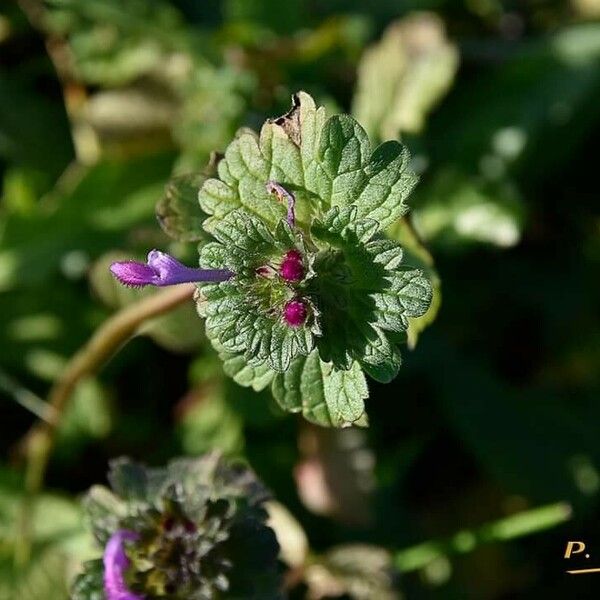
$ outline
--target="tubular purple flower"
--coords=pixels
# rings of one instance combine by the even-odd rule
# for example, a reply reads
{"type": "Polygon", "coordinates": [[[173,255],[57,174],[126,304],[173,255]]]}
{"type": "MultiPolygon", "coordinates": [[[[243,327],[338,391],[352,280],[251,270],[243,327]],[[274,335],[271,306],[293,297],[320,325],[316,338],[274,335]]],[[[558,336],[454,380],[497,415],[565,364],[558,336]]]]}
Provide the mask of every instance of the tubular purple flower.
{"type": "Polygon", "coordinates": [[[286,219],[291,228],[295,226],[295,196],[275,181],[270,180],[266,184],[267,193],[275,194],[280,201],[287,202],[287,217],[286,219]]]}
{"type": "Polygon", "coordinates": [[[192,282],[223,282],[234,276],[234,272],[224,269],[204,269],[187,267],[171,256],[155,249],[149,252],[147,259],[147,264],[135,261],[125,261],[113,263],[110,268],[112,274],[123,284],[130,287],[143,287],[149,285],[159,286],[159,287],[192,282]]]}
{"type": "Polygon", "coordinates": [[[136,541],[139,537],[137,533],[127,530],[117,530],[111,537],[106,545],[103,558],[104,568],[104,587],[106,596],[106,600],[144,600],[144,597],[132,592],[127,588],[124,574],[130,563],[125,553],[124,546],[124,542],[131,541],[136,541]]]}

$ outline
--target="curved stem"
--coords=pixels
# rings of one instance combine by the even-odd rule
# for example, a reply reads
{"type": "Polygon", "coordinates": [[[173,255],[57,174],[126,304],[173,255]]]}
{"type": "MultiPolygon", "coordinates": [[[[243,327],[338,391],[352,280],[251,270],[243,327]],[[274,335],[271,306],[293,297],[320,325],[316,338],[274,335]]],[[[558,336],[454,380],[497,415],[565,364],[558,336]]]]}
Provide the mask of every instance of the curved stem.
{"type": "Polygon", "coordinates": [[[559,525],[570,519],[573,513],[571,505],[565,502],[560,502],[524,511],[481,526],[475,529],[463,529],[450,538],[425,542],[397,552],[394,559],[396,568],[402,573],[414,571],[425,567],[440,558],[458,554],[464,554],[472,551],[481,544],[499,542],[515,539],[542,531],[559,525]]]}
{"type": "Polygon", "coordinates": [[[89,340],[71,359],[49,393],[48,402],[51,412],[51,418],[45,421],[39,421],[34,424],[24,438],[21,446],[26,459],[26,472],[25,483],[26,497],[20,521],[22,547],[15,558],[20,562],[26,561],[29,553],[28,542],[29,517],[32,497],[41,489],[49,459],[54,443],[58,426],[73,393],[79,382],[84,378],[94,374],[118,351],[121,346],[137,332],[142,324],[171,310],[191,299],[196,286],[185,284],[163,290],[121,310],[106,320],[95,332],[89,340]]]}

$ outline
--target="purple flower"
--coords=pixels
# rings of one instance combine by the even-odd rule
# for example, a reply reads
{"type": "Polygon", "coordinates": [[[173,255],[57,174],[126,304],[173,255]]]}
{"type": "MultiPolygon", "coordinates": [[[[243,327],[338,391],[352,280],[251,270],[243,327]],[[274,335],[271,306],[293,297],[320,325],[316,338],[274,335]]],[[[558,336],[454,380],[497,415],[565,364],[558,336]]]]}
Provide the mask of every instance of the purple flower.
{"type": "Polygon", "coordinates": [[[281,185],[274,181],[268,181],[266,185],[267,192],[270,193],[275,194],[280,201],[287,202],[288,209],[287,212],[287,221],[291,228],[295,226],[295,196],[289,192],[281,185]]]}
{"type": "Polygon", "coordinates": [[[124,546],[124,542],[131,541],[136,541],[139,537],[137,533],[127,530],[117,530],[111,537],[106,545],[103,558],[104,568],[104,587],[107,600],[144,600],[144,597],[134,593],[127,589],[124,574],[130,563],[125,553],[124,546]]]}
{"type": "Polygon", "coordinates": [[[130,287],[142,287],[148,285],[160,286],[159,287],[192,282],[223,282],[234,276],[234,272],[224,269],[203,269],[187,267],[168,254],[153,249],[148,255],[146,264],[135,261],[125,261],[113,263],[110,268],[113,275],[123,284],[130,287]]]}

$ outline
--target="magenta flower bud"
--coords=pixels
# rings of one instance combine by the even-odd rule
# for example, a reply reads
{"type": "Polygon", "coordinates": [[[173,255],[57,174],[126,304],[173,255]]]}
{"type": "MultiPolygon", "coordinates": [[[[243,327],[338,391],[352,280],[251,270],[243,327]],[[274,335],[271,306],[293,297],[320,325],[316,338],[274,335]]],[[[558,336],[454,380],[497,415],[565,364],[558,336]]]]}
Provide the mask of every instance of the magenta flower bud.
{"type": "Polygon", "coordinates": [[[275,194],[281,202],[287,202],[287,215],[286,219],[291,228],[295,226],[295,196],[289,192],[282,186],[278,183],[274,181],[268,181],[266,184],[267,193],[275,194]]]}
{"type": "Polygon", "coordinates": [[[187,267],[168,254],[153,249],[148,255],[146,264],[135,261],[125,261],[113,263],[110,268],[113,275],[123,284],[130,287],[143,287],[149,285],[159,286],[159,287],[192,282],[218,282],[225,281],[234,276],[234,272],[224,269],[203,269],[187,267]]]}
{"type": "Polygon", "coordinates": [[[144,600],[144,597],[130,591],[127,587],[125,579],[125,572],[129,566],[130,562],[126,555],[124,548],[124,543],[128,541],[136,541],[139,537],[137,533],[127,530],[118,530],[111,537],[106,545],[103,557],[104,569],[104,587],[106,600],[144,600]]]}
{"type": "Polygon", "coordinates": [[[298,250],[290,250],[285,255],[281,264],[280,271],[281,276],[284,280],[292,282],[299,281],[304,277],[304,267],[302,259],[302,256],[298,250]]]}
{"type": "Polygon", "coordinates": [[[293,327],[298,327],[304,324],[307,317],[307,309],[305,303],[299,300],[291,300],[284,305],[283,315],[284,321],[289,325],[293,327]]]}

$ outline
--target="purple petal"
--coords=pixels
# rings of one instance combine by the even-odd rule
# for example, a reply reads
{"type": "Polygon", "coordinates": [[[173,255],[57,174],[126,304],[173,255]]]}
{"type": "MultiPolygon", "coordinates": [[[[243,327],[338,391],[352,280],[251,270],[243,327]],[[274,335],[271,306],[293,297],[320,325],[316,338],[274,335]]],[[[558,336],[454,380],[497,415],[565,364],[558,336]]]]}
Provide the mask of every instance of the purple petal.
{"type": "Polygon", "coordinates": [[[161,282],[168,281],[188,273],[189,272],[195,272],[195,270],[184,265],[170,255],[155,249],[149,252],[147,258],[148,266],[154,271],[161,282]]]}
{"type": "Polygon", "coordinates": [[[276,195],[280,201],[287,202],[287,217],[286,219],[291,228],[295,226],[295,196],[278,183],[272,180],[267,182],[266,187],[268,193],[271,193],[276,195]]]}
{"type": "Polygon", "coordinates": [[[141,287],[146,285],[163,286],[194,282],[223,282],[234,276],[234,272],[224,269],[203,269],[187,267],[171,256],[158,250],[151,250],[147,258],[148,265],[134,261],[117,262],[112,264],[110,269],[114,276],[122,283],[131,287],[141,287]]]}
{"type": "Polygon", "coordinates": [[[125,541],[135,541],[139,538],[138,534],[132,531],[124,530],[118,530],[111,537],[106,545],[103,558],[104,566],[104,584],[106,600],[144,600],[144,597],[132,592],[127,588],[124,574],[130,563],[127,557],[123,546],[125,541]]]}
{"type": "Polygon", "coordinates": [[[111,273],[123,284],[130,287],[142,287],[148,285],[157,285],[158,278],[154,270],[150,267],[142,263],[134,261],[114,262],[110,267],[111,273]]]}

